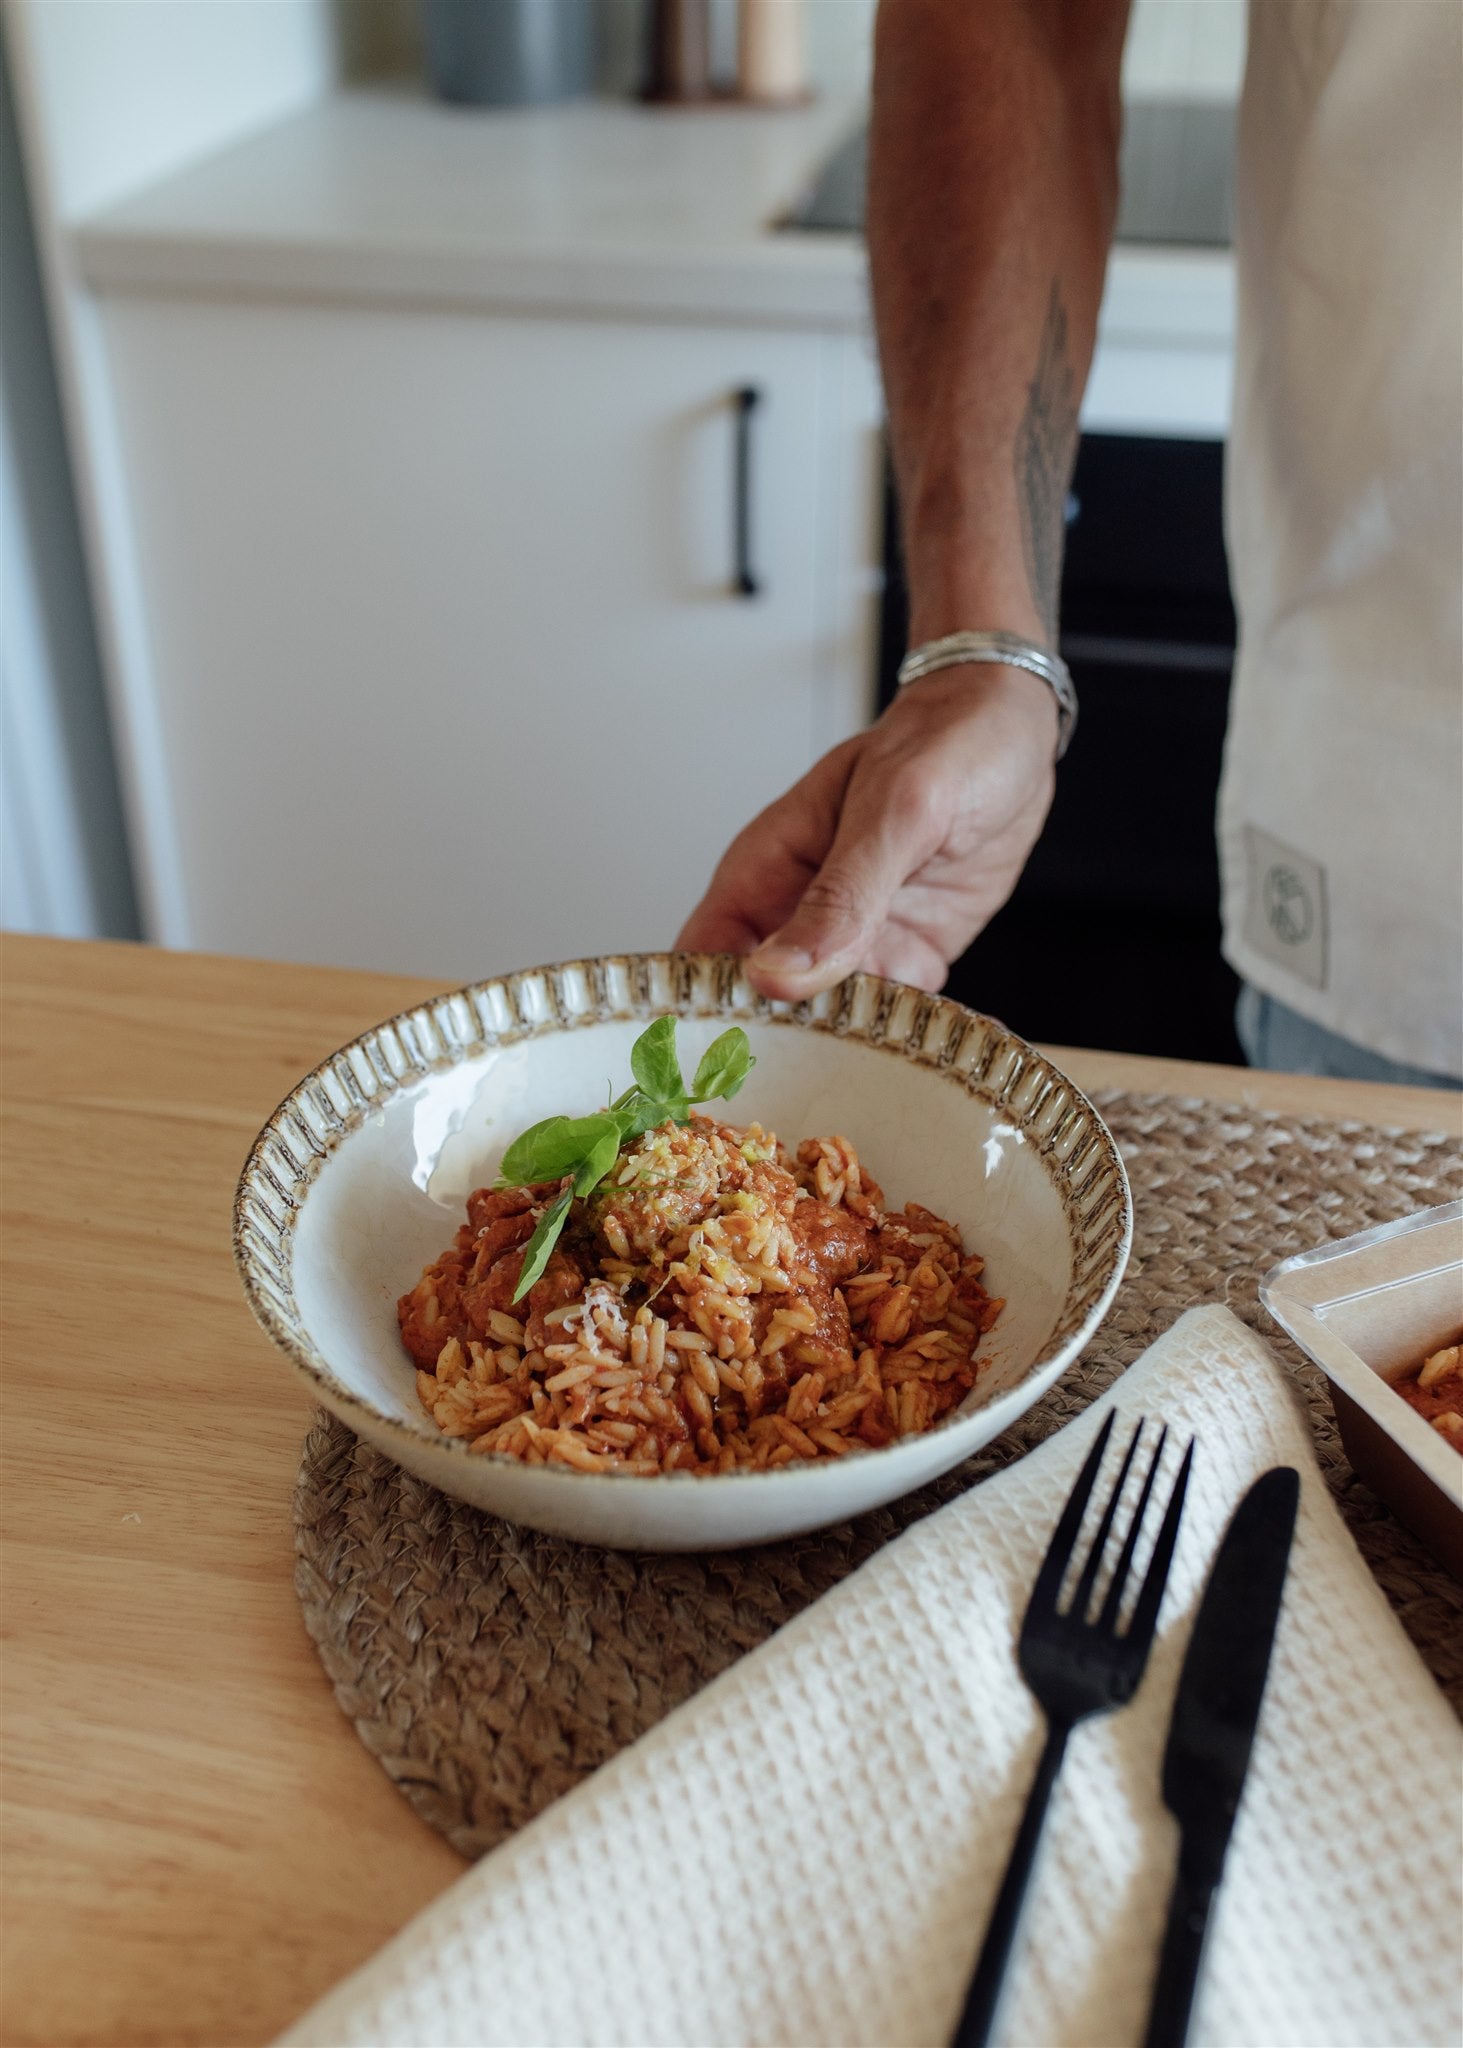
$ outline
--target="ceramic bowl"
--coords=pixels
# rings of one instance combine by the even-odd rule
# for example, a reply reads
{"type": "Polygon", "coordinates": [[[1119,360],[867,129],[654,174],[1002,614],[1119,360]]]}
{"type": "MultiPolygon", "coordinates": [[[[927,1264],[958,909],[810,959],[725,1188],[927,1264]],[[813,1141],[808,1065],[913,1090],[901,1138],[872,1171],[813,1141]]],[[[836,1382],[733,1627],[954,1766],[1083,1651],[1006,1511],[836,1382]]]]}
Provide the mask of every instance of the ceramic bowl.
{"type": "Polygon", "coordinates": [[[609,1547],[683,1551],[760,1543],[833,1523],[898,1496],[947,1471],[1013,1424],[1051,1385],[1097,1329],[1123,1273],[1131,1238],[1131,1200],[1117,1148],[1090,1104],[1048,1060],[999,1024],[951,1001],[860,975],[812,1002],[788,1006],[757,996],[732,958],[637,954],[531,970],[443,995],[376,1027],[326,1060],[291,1092],[256,1140],[238,1186],[235,1252],[253,1312],[315,1396],[362,1438],[442,1490],[516,1522],[609,1547]],[[525,1126],[551,1113],[587,1114],[628,1074],[629,1046],[652,1017],[675,1013],[687,1072],[712,1037],[734,1020],[747,1029],[758,1064],[729,1114],[773,1129],[787,1141],[836,1132],[849,1136],[895,1206],[913,1198],[954,1221],[987,1262],[985,1284],[1008,1305],[979,1352],[986,1364],[973,1394],[932,1432],[862,1454],[763,1471],[710,1476],[599,1474],[475,1453],[440,1435],[418,1406],[413,1368],[400,1343],[394,1304],[456,1233],[468,1191],[492,1179],[506,1144],[525,1126]]]}

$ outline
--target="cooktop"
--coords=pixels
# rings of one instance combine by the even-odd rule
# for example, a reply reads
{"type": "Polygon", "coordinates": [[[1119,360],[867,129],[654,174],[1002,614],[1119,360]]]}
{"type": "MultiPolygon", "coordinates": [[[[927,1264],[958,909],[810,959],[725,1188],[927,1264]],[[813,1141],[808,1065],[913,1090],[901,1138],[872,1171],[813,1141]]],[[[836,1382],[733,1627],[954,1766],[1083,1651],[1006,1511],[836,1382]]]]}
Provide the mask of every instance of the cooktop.
{"type": "MultiPolygon", "coordinates": [[[[1227,102],[1141,100],[1125,107],[1121,163],[1121,201],[1115,237],[1119,242],[1224,247],[1232,240],[1235,107],[1227,102]]],[[[786,228],[811,231],[862,230],[868,154],[867,126],[861,126],[840,145],[820,169],[807,196],[781,224],[786,228]]]]}

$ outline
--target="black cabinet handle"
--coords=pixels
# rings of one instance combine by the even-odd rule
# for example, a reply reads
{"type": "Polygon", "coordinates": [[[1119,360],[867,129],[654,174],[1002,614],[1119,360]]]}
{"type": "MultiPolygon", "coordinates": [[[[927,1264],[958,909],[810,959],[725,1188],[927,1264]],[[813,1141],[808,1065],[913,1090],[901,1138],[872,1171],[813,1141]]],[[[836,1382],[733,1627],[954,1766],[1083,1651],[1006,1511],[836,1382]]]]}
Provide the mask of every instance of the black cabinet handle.
{"type": "Polygon", "coordinates": [[[734,433],[735,437],[733,518],[734,534],[734,561],[732,585],[735,592],[744,597],[756,596],[761,586],[752,568],[751,525],[751,418],[762,398],[756,387],[743,387],[734,394],[734,433]]]}

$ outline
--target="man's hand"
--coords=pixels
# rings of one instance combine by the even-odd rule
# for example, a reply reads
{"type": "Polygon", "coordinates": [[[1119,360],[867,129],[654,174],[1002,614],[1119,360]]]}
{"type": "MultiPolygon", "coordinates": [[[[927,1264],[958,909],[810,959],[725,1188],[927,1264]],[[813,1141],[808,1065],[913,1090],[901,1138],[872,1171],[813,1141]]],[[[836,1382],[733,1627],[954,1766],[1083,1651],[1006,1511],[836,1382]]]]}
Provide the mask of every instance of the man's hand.
{"type": "Polygon", "coordinates": [[[677,942],[685,950],[750,953],[750,978],[767,995],[792,999],[810,996],[860,968],[934,991],[943,985],[950,963],[1006,901],[1042,826],[1052,797],[1057,720],[1052,694],[1041,680],[1019,670],[969,665],[934,674],[907,688],[872,728],[837,747],[736,837],[677,942]]]}

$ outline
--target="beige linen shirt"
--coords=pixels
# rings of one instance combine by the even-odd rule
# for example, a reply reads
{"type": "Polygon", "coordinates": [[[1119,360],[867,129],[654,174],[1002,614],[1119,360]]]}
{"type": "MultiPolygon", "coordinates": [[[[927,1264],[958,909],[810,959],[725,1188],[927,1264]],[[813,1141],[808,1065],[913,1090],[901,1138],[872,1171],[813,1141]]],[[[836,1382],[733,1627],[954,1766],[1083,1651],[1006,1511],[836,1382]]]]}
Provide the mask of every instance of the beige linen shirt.
{"type": "Polygon", "coordinates": [[[1463,260],[1463,11],[1456,0],[1251,0],[1249,54],[1240,114],[1236,244],[1240,330],[1226,518],[1240,633],[1219,813],[1226,955],[1245,979],[1315,1021],[1382,1054],[1440,1072],[1463,1074],[1463,260]]]}

